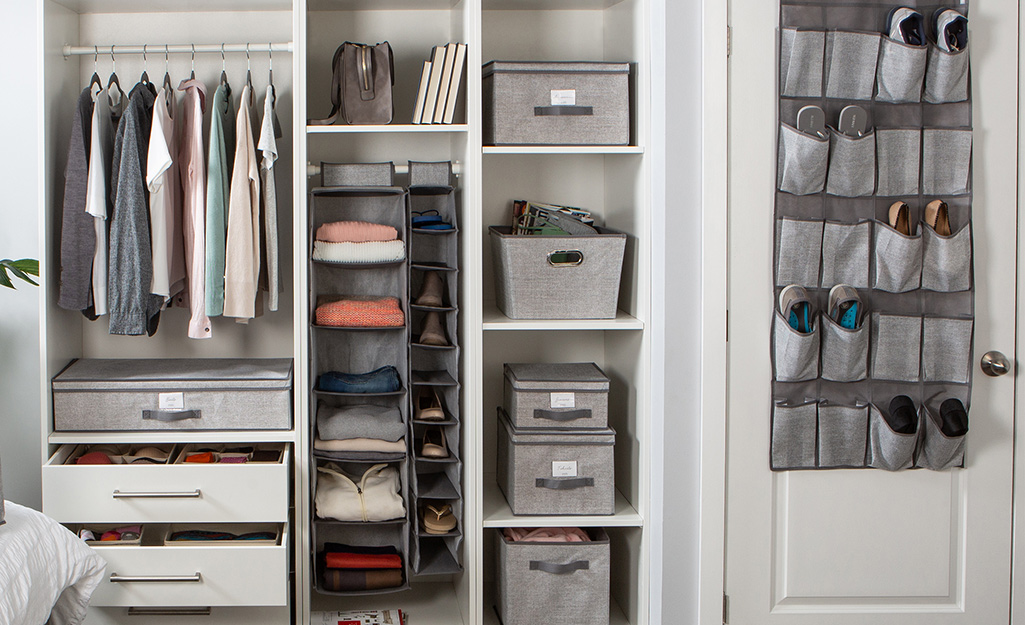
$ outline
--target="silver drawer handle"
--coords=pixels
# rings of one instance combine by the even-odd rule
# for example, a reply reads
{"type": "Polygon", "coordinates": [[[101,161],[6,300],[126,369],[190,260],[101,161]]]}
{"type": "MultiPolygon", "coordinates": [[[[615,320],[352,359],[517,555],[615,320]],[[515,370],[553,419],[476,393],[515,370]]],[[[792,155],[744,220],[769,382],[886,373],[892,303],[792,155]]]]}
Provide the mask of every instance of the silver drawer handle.
{"type": "Polygon", "coordinates": [[[193,499],[201,497],[201,489],[195,489],[194,491],[188,492],[122,492],[119,490],[114,490],[111,496],[115,499],[142,498],[149,499],[175,499],[186,498],[193,499]]]}
{"type": "Polygon", "coordinates": [[[193,575],[141,576],[123,576],[116,573],[111,574],[109,580],[112,583],[196,583],[201,582],[201,573],[197,572],[193,575]]]}

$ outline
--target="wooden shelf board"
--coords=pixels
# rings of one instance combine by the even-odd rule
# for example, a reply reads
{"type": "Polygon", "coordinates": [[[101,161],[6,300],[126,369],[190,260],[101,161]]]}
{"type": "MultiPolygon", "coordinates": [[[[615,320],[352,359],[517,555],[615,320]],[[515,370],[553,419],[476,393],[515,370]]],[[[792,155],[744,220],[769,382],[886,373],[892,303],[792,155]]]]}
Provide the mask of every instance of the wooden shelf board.
{"type": "Polygon", "coordinates": [[[644,330],[644,322],[620,310],[615,319],[579,320],[515,320],[507,317],[493,304],[485,305],[483,316],[483,330],[490,330],[606,330],[644,330]]]}
{"type": "Polygon", "coordinates": [[[643,527],[643,518],[617,489],[615,503],[615,514],[610,516],[603,515],[514,516],[504,495],[495,481],[485,484],[483,508],[483,527],[488,528],[525,527],[643,527]]]}

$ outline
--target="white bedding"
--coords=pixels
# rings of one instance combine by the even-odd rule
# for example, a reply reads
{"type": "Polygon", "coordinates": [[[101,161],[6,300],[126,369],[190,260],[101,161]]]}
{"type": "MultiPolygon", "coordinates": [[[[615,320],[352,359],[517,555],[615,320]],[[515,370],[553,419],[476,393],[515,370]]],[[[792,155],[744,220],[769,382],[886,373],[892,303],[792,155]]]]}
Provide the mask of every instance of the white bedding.
{"type": "Polygon", "coordinates": [[[54,625],[77,625],[84,619],[90,597],[101,580],[106,564],[104,560],[72,533],[55,521],[40,513],[8,501],[6,505],[6,524],[0,526],[0,625],[42,625],[48,622],[54,625]]]}

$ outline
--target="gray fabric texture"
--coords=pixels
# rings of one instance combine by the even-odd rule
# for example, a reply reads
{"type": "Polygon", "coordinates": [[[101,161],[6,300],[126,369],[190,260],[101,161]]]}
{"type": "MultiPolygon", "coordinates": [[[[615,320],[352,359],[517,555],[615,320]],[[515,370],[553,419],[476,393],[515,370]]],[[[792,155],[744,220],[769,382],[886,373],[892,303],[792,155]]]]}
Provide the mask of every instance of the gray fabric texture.
{"type": "Polygon", "coordinates": [[[357,438],[370,438],[394,442],[402,438],[406,432],[406,426],[403,422],[401,412],[397,407],[362,404],[337,407],[328,406],[321,401],[317,410],[317,430],[322,440],[343,440],[357,438]]]}
{"type": "Polygon", "coordinates": [[[843,327],[824,314],[820,316],[821,332],[821,354],[820,358],[821,378],[841,382],[850,382],[865,379],[867,375],[867,370],[869,339],[869,330],[864,323],[860,328],[852,330],[843,327]]]}
{"type": "Polygon", "coordinates": [[[822,242],[822,268],[821,287],[825,288],[840,284],[846,284],[858,288],[867,288],[869,284],[869,246],[871,235],[871,222],[866,221],[856,224],[848,224],[829,222],[824,223],[822,242]]]}
{"type": "Polygon", "coordinates": [[[96,239],[93,217],[85,211],[87,193],[89,148],[91,135],[92,97],[88,86],[78,97],[73,117],[65,174],[60,247],[60,281],[58,305],[62,308],[72,310],[84,310],[91,305],[91,272],[96,239]]]}
{"type": "Polygon", "coordinates": [[[920,429],[921,439],[918,456],[914,466],[934,470],[943,470],[963,466],[967,435],[948,437],[941,431],[939,418],[932,411],[922,405],[920,420],[920,429]]]}
{"type": "Polygon", "coordinates": [[[922,289],[943,292],[965,291],[971,287],[972,247],[971,225],[967,225],[948,237],[941,236],[928,226],[923,227],[922,289]]]}
{"type": "Polygon", "coordinates": [[[789,325],[780,313],[776,312],[774,316],[774,347],[773,351],[775,379],[782,382],[794,382],[814,379],[819,375],[820,325],[817,320],[814,330],[806,334],[799,333],[789,325]]]}
{"type": "Polygon", "coordinates": [[[820,192],[824,187],[829,156],[829,141],[803,133],[785,123],[781,123],[780,128],[777,169],[777,185],[780,190],[796,195],[806,195],[820,192]]]}
{"type": "Polygon", "coordinates": [[[937,381],[967,383],[969,379],[973,330],[973,321],[969,319],[959,319],[926,317],[923,321],[922,360],[923,380],[928,382],[937,381]]]}
{"type": "MultiPolygon", "coordinates": [[[[871,467],[892,471],[910,468],[913,464],[918,432],[908,434],[898,433],[890,428],[879,409],[874,405],[870,408],[869,437],[867,464],[871,467]]],[[[923,426],[919,422],[919,430],[923,426]]]]}
{"type": "Polygon", "coordinates": [[[818,467],[864,467],[866,459],[866,443],[869,411],[868,406],[848,406],[821,404],[818,408],[818,467]]]}
{"type": "Polygon", "coordinates": [[[436,162],[424,162],[408,161],[408,168],[409,186],[445,187],[451,185],[452,175],[452,165],[451,161],[436,162]]]}
{"type": "Polygon", "coordinates": [[[377,163],[329,163],[321,162],[322,185],[326,187],[348,186],[357,187],[391,187],[394,183],[394,166],[393,162],[377,163]]]}
{"type": "Polygon", "coordinates": [[[902,293],[918,289],[921,283],[923,256],[923,236],[919,234],[915,236],[905,236],[886,224],[877,221],[874,225],[874,263],[875,269],[874,288],[893,293],[902,293]]]}
{"type": "Polygon", "coordinates": [[[267,291],[268,310],[275,313],[279,308],[282,288],[280,270],[277,194],[276,185],[276,161],[278,157],[276,142],[277,137],[274,130],[277,126],[274,108],[274,88],[268,85],[264,105],[264,115],[257,147],[261,154],[259,169],[263,204],[262,211],[264,219],[261,240],[263,244],[260,281],[260,286],[267,291]]]}
{"type": "Polygon", "coordinates": [[[810,468],[816,465],[816,442],[817,406],[814,402],[797,406],[775,405],[773,411],[771,450],[771,465],[773,469],[810,468]]]}
{"type": "Polygon", "coordinates": [[[778,238],[777,285],[782,286],[797,284],[807,287],[816,287],[819,283],[819,273],[824,225],[822,221],[807,221],[784,218],[780,221],[778,238]]]}
{"type": "Polygon", "coordinates": [[[922,321],[921,317],[891,315],[874,313],[871,316],[871,377],[878,380],[890,380],[910,382],[919,380],[922,321]]]}
{"type": "Polygon", "coordinates": [[[795,28],[783,28],[780,32],[781,39],[780,60],[780,94],[785,97],[818,97],[822,96],[823,61],[825,41],[825,31],[799,30],[795,28]]]}
{"type": "Polygon", "coordinates": [[[876,137],[877,173],[878,173],[876,194],[880,196],[917,196],[919,191],[919,181],[921,150],[921,129],[877,129],[876,137]]]}
{"type": "Polygon", "coordinates": [[[205,308],[207,316],[219,316],[223,313],[224,292],[225,250],[227,227],[226,219],[235,147],[235,115],[231,97],[224,85],[219,85],[213,96],[208,153],[208,168],[206,198],[206,265],[205,275],[206,285],[205,308]]]}
{"type": "Polygon", "coordinates": [[[608,536],[603,529],[590,530],[592,543],[549,543],[513,542],[506,539],[501,530],[494,531],[495,541],[497,592],[495,606],[503,625],[575,625],[583,623],[590,625],[608,625],[609,619],[611,550],[608,536]],[[544,571],[544,565],[536,563],[549,563],[557,565],[580,563],[572,573],[555,574],[544,571]]]}
{"type": "Polygon", "coordinates": [[[912,46],[884,36],[881,40],[876,80],[877,88],[876,101],[895,103],[916,102],[921,101],[923,82],[925,76],[928,51],[926,46],[912,46]]]}
{"type": "Polygon", "coordinates": [[[826,34],[825,50],[826,68],[826,97],[850,100],[868,100],[872,98],[875,84],[877,63],[881,36],[877,33],[831,31],[826,34]]]}
{"type": "Polygon", "coordinates": [[[111,188],[114,195],[114,211],[110,229],[108,295],[110,334],[135,335],[154,334],[164,298],[150,293],[153,270],[150,243],[148,189],[144,179],[155,96],[151,87],[140,83],[131,92],[126,110],[120,121],[115,139],[112,163],[111,188]]]}
{"type": "Polygon", "coordinates": [[[847,197],[859,197],[872,195],[875,189],[876,157],[875,133],[871,132],[861,137],[853,138],[830,129],[830,150],[826,192],[831,195],[847,197]]]}
{"type": "Polygon", "coordinates": [[[972,129],[943,129],[927,128],[923,130],[922,153],[922,194],[927,195],[936,195],[945,196],[965,194],[969,189],[969,179],[972,151],[972,129]]]}
{"type": "Polygon", "coordinates": [[[970,44],[965,46],[963,50],[956,52],[947,52],[942,50],[935,44],[929,44],[928,63],[925,77],[924,98],[925,102],[936,103],[961,102],[968,99],[969,55],[970,44]]]}

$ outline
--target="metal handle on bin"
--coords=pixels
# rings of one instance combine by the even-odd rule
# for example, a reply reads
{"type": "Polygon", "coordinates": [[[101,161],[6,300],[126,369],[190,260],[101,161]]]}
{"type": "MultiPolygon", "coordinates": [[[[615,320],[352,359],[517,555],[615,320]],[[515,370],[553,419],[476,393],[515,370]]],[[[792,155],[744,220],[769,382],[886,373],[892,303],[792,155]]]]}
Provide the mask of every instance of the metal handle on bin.
{"type": "Polygon", "coordinates": [[[586,487],[594,487],[594,479],[589,477],[562,479],[546,478],[537,478],[535,484],[536,488],[544,488],[552,490],[569,490],[586,487]]]}
{"type": "Polygon", "coordinates": [[[556,575],[571,574],[579,570],[589,570],[589,561],[576,561],[564,564],[541,561],[535,561],[533,560],[529,562],[529,570],[539,570],[547,573],[556,575]]]}
{"type": "Polygon", "coordinates": [[[201,410],[193,409],[195,410],[181,410],[177,411],[161,410],[143,410],[142,417],[145,420],[154,420],[166,422],[170,422],[191,419],[197,419],[201,418],[201,410]]]}
{"type": "Polygon", "coordinates": [[[195,489],[194,491],[188,492],[122,492],[118,490],[113,490],[112,497],[115,499],[129,499],[133,498],[150,499],[175,499],[184,498],[195,499],[201,497],[201,489],[195,489]]]}
{"type": "Polygon", "coordinates": [[[557,250],[548,253],[547,258],[548,264],[556,268],[580,266],[584,260],[584,254],[579,250],[557,250]],[[553,256],[558,256],[560,255],[566,256],[566,260],[553,260],[553,256]]]}
{"type": "Polygon", "coordinates": [[[593,107],[589,106],[561,105],[554,105],[552,106],[538,106],[534,108],[534,112],[535,116],[593,116],[593,107]]]}
{"type": "Polygon", "coordinates": [[[535,409],[533,415],[535,419],[542,419],[563,422],[591,418],[592,414],[590,409],[581,409],[561,411],[542,409],[535,409]]]}
{"type": "Polygon", "coordinates": [[[153,576],[122,576],[115,573],[111,574],[109,580],[112,583],[197,583],[202,581],[201,572],[197,572],[193,575],[175,575],[153,576]]]}

